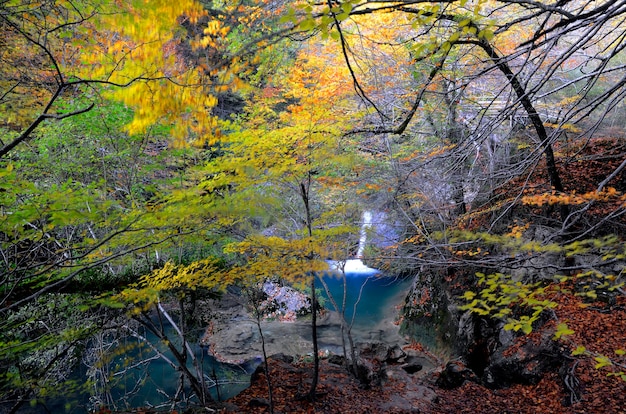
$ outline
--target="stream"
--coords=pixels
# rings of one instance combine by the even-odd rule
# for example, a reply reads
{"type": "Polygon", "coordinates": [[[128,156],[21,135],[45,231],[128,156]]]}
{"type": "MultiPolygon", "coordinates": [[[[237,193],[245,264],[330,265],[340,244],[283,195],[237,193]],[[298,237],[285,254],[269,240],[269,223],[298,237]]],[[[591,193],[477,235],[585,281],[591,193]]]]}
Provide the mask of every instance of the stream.
{"type": "MultiPolygon", "coordinates": [[[[341,354],[343,349],[339,313],[334,311],[330,297],[340,306],[345,302],[344,316],[350,327],[355,342],[384,342],[390,344],[400,344],[404,341],[395,322],[399,307],[403,302],[411,281],[388,277],[362,263],[361,258],[367,235],[366,230],[371,224],[371,216],[365,214],[357,257],[340,263],[328,263],[331,271],[322,277],[329,291],[322,290],[321,303],[328,311],[318,320],[318,340],[320,351],[341,354]]],[[[115,355],[99,378],[107,375],[113,379],[107,385],[108,389],[92,387],[83,393],[65,393],[62,398],[49,399],[45,405],[25,405],[19,413],[86,413],[99,405],[118,410],[145,407],[165,409],[174,407],[167,400],[177,392],[179,376],[164,359],[156,357],[154,350],[141,344],[145,342],[130,336],[117,341],[117,345],[107,350],[115,355]],[[137,364],[136,360],[146,360],[146,364],[137,364]]],[[[248,387],[250,375],[262,360],[258,326],[241,305],[231,298],[232,303],[221,305],[226,311],[215,334],[211,335],[211,349],[196,342],[192,345],[196,357],[201,361],[206,383],[214,385],[210,388],[213,399],[227,400],[248,387]],[[239,363],[225,363],[220,361],[230,361],[239,363]]],[[[308,355],[312,350],[310,318],[299,319],[290,323],[273,320],[263,321],[261,326],[268,355],[279,353],[291,355],[308,355]]],[[[148,333],[142,335],[169,359],[174,359],[166,347],[148,333]]],[[[84,383],[88,377],[88,368],[83,362],[72,377],[79,383],[84,383]]],[[[90,377],[94,378],[93,365],[90,377]]]]}
{"type": "MultiPolygon", "coordinates": [[[[139,407],[169,408],[168,397],[175,394],[179,376],[163,359],[157,358],[152,350],[133,337],[122,338],[117,346],[119,350],[118,355],[109,364],[109,375],[116,371],[105,399],[100,391],[99,400],[112,409],[127,409],[139,407]],[[133,366],[137,359],[150,360],[145,364],[133,366]]],[[[377,341],[391,343],[401,343],[402,339],[394,322],[397,312],[397,305],[401,304],[410,282],[384,276],[358,263],[351,263],[346,270],[346,319],[349,323],[354,316],[352,331],[355,342],[366,342],[377,341]]],[[[192,343],[197,358],[201,361],[207,383],[211,383],[217,379],[220,385],[211,387],[212,398],[223,400],[230,398],[248,387],[250,375],[261,361],[260,339],[255,321],[236,316],[236,321],[231,320],[224,330],[224,336],[216,339],[223,348],[217,347],[217,351],[234,359],[245,361],[240,364],[229,364],[218,362],[206,348],[192,343]]],[[[269,355],[276,353],[296,355],[306,355],[312,351],[310,319],[306,318],[292,323],[273,321],[263,321],[262,327],[269,355]]],[[[94,408],[96,400],[92,395],[95,389],[91,387],[88,391],[81,393],[64,393],[63,397],[47,400],[46,405],[24,406],[19,413],[85,413],[94,408]]],[[[318,322],[318,338],[321,351],[342,354],[341,331],[338,316],[334,311],[328,311],[318,322]]],[[[343,303],[344,279],[328,273],[324,278],[330,293],[338,303],[343,303]]],[[[73,374],[73,379],[79,383],[85,383],[88,375],[84,362],[73,374]]],[[[333,308],[325,292],[321,298],[327,310],[333,308]]],[[[158,349],[171,359],[171,354],[160,344],[158,349]]],[[[151,343],[158,344],[158,340],[144,333],[151,343]]]]}

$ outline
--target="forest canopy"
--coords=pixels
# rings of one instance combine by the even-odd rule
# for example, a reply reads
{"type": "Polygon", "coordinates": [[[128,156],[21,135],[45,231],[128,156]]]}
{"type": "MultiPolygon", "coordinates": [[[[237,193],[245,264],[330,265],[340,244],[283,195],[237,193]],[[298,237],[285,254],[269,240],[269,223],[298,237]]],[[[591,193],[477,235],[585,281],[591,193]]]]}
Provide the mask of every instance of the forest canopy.
{"type": "MultiPolygon", "coordinates": [[[[12,412],[47,399],[61,380],[71,390],[82,386],[68,375],[93,350],[96,340],[112,342],[111,332],[124,329],[138,338],[140,325],[169,346],[198,404],[209,404],[211,399],[188,344],[197,340],[186,330],[197,301],[218,296],[233,286],[246,290],[275,277],[309,294],[316,309],[316,275],[327,270],[329,260],[340,261],[356,256],[362,212],[381,211],[391,239],[368,246],[363,258],[369,265],[390,274],[414,277],[429,273],[458,299],[460,311],[502,322],[503,329],[521,334],[535,333],[546,315],[561,305],[553,296],[570,294],[590,302],[623,303],[624,287],[626,187],[624,125],[626,114],[626,2],[571,0],[328,1],[210,0],[194,1],[10,0],[0,2],[0,368],[0,405],[12,412]],[[174,329],[179,342],[169,340],[163,326],[174,329]]],[[[568,357],[588,358],[618,381],[626,379],[623,349],[597,349],[582,343],[566,320],[559,320],[554,336],[572,348],[568,357]]],[[[95,409],[108,405],[106,381],[90,370],[95,409]]],[[[315,396],[315,380],[308,396],[315,396]]]]}

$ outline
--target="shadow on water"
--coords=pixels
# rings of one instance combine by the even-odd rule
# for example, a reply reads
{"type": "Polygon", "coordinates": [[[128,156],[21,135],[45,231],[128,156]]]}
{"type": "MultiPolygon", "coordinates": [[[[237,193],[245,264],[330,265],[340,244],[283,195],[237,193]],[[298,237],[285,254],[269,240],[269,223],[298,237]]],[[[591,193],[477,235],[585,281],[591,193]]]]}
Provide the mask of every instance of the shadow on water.
{"type": "MultiPolygon", "coordinates": [[[[411,281],[385,276],[378,271],[364,266],[360,259],[346,261],[345,268],[345,286],[343,277],[329,272],[324,278],[331,294],[341,307],[346,288],[345,316],[348,323],[354,322],[353,330],[358,340],[394,340],[390,333],[394,331],[393,322],[398,312],[396,305],[401,302],[411,281]]],[[[106,398],[99,397],[109,408],[121,410],[141,407],[167,409],[171,407],[171,397],[177,394],[180,376],[164,359],[157,356],[154,350],[138,339],[129,336],[116,339],[118,350],[112,350],[115,357],[108,362],[106,370],[112,380],[106,398]],[[137,361],[146,361],[142,365],[137,361]]],[[[206,349],[196,343],[191,345],[198,360],[202,362],[203,371],[213,399],[225,400],[248,388],[250,375],[261,361],[257,358],[243,365],[224,364],[215,360],[206,349]]],[[[79,393],[66,393],[61,397],[47,400],[46,405],[26,406],[19,413],[86,413],[95,407],[94,386],[79,393]]],[[[169,359],[174,360],[170,352],[151,334],[142,332],[146,339],[169,359]]],[[[82,363],[72,376],[76,381],[85,383],[90,373],[82,363]]],[[[333,308],[325,291],[322,295],[326,308],[333,308]]],[[[334,330],[336,335],[337,326],[324,328],[334,330]]],[[[177,337],[172,331],[170,338],[177,337]]],[[[187,388],[186,396],[192,393],[187,388]]]]}
{"type": "MultiPolygon", "coordinates": [[[[175,396],[180,383],[181,377],[163,358],[156,357],[153,350],[141,343],[137,343],[136,351],[132,351],[127,354],[119,361],[115,361],[116,364],[127,364],[131,361],[152,358],[146,366],[124,372],[123,379],[111,393],[114,401],[124,401],[125,407],[154,407],[167,404],[171,397],[175,396]],[[128,391],[135,391],[128,395],[128,391]]],[[[224,400],[240,392],[248,387],[250,374],[254,371],[260,360],[238,365],[221,363],[211,356],[207,348],[194,344],[190,344],[204,374],[204,380],[213,400],[224,400]]],[[[163,346],[159,344],[159,349],[168,359],[173,360],[171,353],[163,346]]],[[[193,392],[187,387],[184,394],[189,396],[193,392]]],[[[155,337],[146,338],[153,343],[158,343],[155,337]]],[[[193,370],[192,364],[188,363],[188,369],[193,370]]],[[[198,402],[192,398],[191,403],[198,402]]],[[[170,337],[175,337],[173,331],[170,337]]],[[[130,341],[137,340],[129,337],[130,341]]]]}
{"type": "MultiPolygon", "coordinates": [[[[189,386],[185,386],[182,393],[179,389],[181,375],[163,358],[158,356],[156,350],[169,360],[174,361],[173,354],[153,335],[144,331],[145,341],[129,336],[117,340],[116,346],[109,349],[113,357],[100,366],[100,374],[108,372],[107,388],[105,393],[101,382],[98,387],[88,382],[88,378],[103,377],[95,374],[83,363],[71,374],[70,382],[86,385],[79,390],[65,391],[61,385],[54,396],[36,404],[26,404],[17,412],[22,414],[31,413],[88,413],[101,408],[115,411],[132,410],[140,407],[158,410],[178,409],[198,402],[197,398],[186,399],[182,397],[193,394],[189,386]],[[172,405],[173,396],[179,398],[177,404],[172,405]]],[[[211,356],[207,349],[196,344],[190,344],[197,359],[201,364],[205,382],[213,400],[225,400],[239,393],[248,387],[250,376],[261,361],[256,359],[241,365],[221,363],[211,356]]],[[[172,329],[170,338],[176,336],[172,329]]],[[[192,369],[192,363],[187,363],[188,367],[192,369]]]]}

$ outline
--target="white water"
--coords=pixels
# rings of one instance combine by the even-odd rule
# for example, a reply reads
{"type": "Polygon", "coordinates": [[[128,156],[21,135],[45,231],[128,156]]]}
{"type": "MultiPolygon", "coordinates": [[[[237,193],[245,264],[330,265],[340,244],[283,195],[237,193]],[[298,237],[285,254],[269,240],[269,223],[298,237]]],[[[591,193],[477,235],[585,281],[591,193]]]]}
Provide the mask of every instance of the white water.
{"type": "Polygon", "coordinates": [[[329,261],[329,267],[332,272],[337,272],[342,273],[342,266],[343,268],[343,272],[348,276],[368,276],[380,273],[380,271],[376,269],[368,267],[363,263],[361,259],[349,259],[341,262],[333,261],[329,261]]]}
{"type": "Polygon", "coordinates": [[[343,267],[343,273],[350,275],[367,276],[376,274],[381,272],[379,270],[368,267],[362,261],[363,255],[367,241],[368,232],[372,225],[372,213],[368,211],[364,211],[362,215],[362,222],[358,247],[355,259],[348,259],[342,262],[330,262],[330,267],[331,271],[341,272],[343,267]]]}
{"type": "Polygon", "coordinates": [[[360,233],[360,237],[357,251],[356,255],[357,259],[362,259],[367,240],[367,234],[372,225],[372,214],[368,211],[364,211],[362,215],[362,223],[360,233]]]}

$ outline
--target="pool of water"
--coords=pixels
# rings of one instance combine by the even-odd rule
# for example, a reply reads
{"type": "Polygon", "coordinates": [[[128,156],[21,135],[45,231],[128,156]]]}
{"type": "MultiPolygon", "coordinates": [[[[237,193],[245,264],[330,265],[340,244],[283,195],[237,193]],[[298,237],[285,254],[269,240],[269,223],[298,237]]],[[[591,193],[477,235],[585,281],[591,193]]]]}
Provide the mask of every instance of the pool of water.
{"type": "MultiPolygon", "coordinates": [[[[341,309],[345,294],[345,309],[344,314],[348,322],[354,320],[354,326],[362,329],[375,326],[383,320],[392,316],[397,312],[396,306],[402,299],[410,285],[409,281],[387,276],[377,271],[371,272],[360,271],[356,272],[346,269],[345,278],[338,274],[328,274],[323,277],[329,289],[330,294],[341,309]]],[[[334,310],[328,295],[324,291],[322,298],[326,308],[334,310]]]]}
{"type": "MultiPolygon", "coordinates": [[[[397,313],[396,305],[401,302],[411,282],[386,276],[374,269],[368,268],[359,259],[345,263],[345,273],[328,273],[323,278],[328,288],[328,292],[340,307],[345,300],[344,314],[348,323],[352,322],[355,330],[365,334],[386,319],[393,318],[397,313]]],[[[133,338],[127,338],[121,346],[124,350],[111,362],[110,367],[130,367],[121,375],[113,378],[109,392],[110,400],[115,403],[115,409],[121,409],[137,407],[163,407],[169,396],[176,394],[179,376],[163,359],[154,358],[148,364],[133,366],[138,359],[149,359],[155,356],[154,351],[133,338]]],[[[235,395],[249,386],[249,377],[260,361],[254,361],[244,366],[233,366],[219,363],[202,347],[194,344],[193,349],[196,356],[201,362],[208,384],[217,379],[220,385],[211,387],[212,398],[224,400],[235,395]]],[[[91,405],[86,391],[83,395],[78,394],[49,400],[47,406],[25,406],[21,413],[87,413],[89,408],[93,408],[93,397],[91,405]]],[[[171,353],[155,338],[144,332],[146,336],[166,357],[173,359],[171,353]]],[[[334,310],[328,295],[324,291],[321,298],[326,309],[334,310]]],[[[86,370],[84,366],[74,374],[79,381],[86,379],[86,370]]]]}
{"type": "MultiPolygon", "coordinates": [[[[197,400],[181,401],[173,407],[170,401],[170,397],[177,395],[181,373],[175,371],[169,363],[157,356],[157,350],[170,360],[175,361],[171,352],[153,335],[148,332],[142,332],[151,346],[132,337],[123,338],[116,347],[110,349],[113,355],[117,355],[106,364],[102,372],[108,372],[109,380],[106,385],[106,393],[102,392],[104,384],[100,383],[95,386],[80,387],[72,392],[65,392],[62,385],[58,388],[58,393],[38,403],[26,404],[17,412],[23,414],[56,413],[88,413],[100,407],[115,411],[122,410],[131,410],[138,407],[151,408],[166,412],[171,408],[178,409],[183,408],[189,403],[197,403],[197,400]]],[[[193,344],[192,349],[202,368],[211,396],[214,400],[225,400],[248,388],[250,376],[261,361],[254,360],[242,365],[224,364],[219,362],[212,357],[206,348],[193,344]]],[[[86,384],[89,377],[87,368],[82,362],[70,378],[73,382],[86,384]]],[[[188,384],[180,397],[191,394],[188,384]]],[[[167,335],[171,338],[177,338],[173,330],[167,335]]],[[[194,373],[193,365],[190,361],[187,366],[194,373]]]]}
{"type": "MultiPolygon", "coordinates": [[[[122,407],[126,408],[139,407],[156,407],[165,403],[169,397],[175,395],[179,384],[180,375],[162,358],[157,358],[150,361],[148,365],[127,371],[111,391],[112,398],[122,407]],[[137,390],[135,394],[128,395],[128,391],[137,390]]],[[[237,394],[249,386],[249,377],[260,361],[252,361],[244,365],[223,364],[215,360],[205,348],[192,344],[193,351],[201,368],[212,399],[220,401],[237,394]]],[[[138,359],[145,359],[156,356],[154,351],[144,345],[138,344],[136,351],[130,351],[113,364],[124,366],[129,364],[138,359]]],[[[159,346],[159,351],[170,359],[174,360],[171,352],[157,341],[151,341],[159,346]]],[[[192,363],[188,363],[188,368],[195,373],[192,363]]],[[[187,394],[191,393],[190,388],[186,387],[187,394]]],[[[175,337],[174,333],[170,337],[175,337]]]]}

